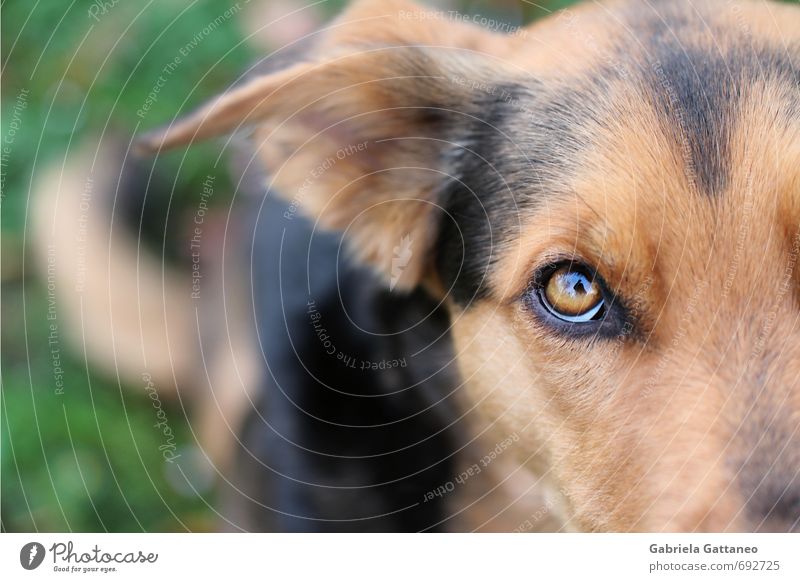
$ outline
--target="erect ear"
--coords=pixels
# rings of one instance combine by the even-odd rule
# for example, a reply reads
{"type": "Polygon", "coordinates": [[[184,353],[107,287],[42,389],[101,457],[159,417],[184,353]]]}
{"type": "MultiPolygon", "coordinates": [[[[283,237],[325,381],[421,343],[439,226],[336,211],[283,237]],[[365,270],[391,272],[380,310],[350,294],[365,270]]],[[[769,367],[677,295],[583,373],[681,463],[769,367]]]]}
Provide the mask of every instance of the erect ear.
{"type": "Polygon", "coordinates": [[[411,289],[429,275],[439,219],[438,196],[451,177],[450,163],[470,125],[486,113],[482,108],[502,98],[495,85],[508,81],[512,73],[503,73],[502,54],[508,47],[503,37],[400,1],[359,2],[329,28],[308,61],[231,90],[187,118],[140,140],[140,149],[155,151],[253,126],[255,142],[277,191],[289,201],[285,217],[290,221],[298,211],[319,220],[322,227],[346,231],[346,239],[357,258],[382,272],[391,288],[411,289]]]}

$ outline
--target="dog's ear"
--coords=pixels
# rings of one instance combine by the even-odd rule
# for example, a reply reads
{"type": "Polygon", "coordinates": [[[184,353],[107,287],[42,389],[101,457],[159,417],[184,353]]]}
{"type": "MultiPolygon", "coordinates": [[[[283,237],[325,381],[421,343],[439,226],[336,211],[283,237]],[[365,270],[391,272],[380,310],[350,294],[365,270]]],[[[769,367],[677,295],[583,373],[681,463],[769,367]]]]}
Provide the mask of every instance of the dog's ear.
{"type": "Polygon", "coordinates": [[[502,74],[503,37],[403,2],[359,2],[331,26],[308,61],[231,90],[189,117],[144,138],[139,145],[152,152],[252,126],[256,144],[278,192],[288,200],[285,218],[290,221],[298,211],[319,220],[323,227],[345,231],[347,243],[361,261],[378,268],[392,288],[413,289],[428,273],[441,212],[437,212],[438,194],[451,177],[450,163],[464,134],[463,128],[486,113],[479,108],[502,97],[494,88],[512,74],[502,74]]]}

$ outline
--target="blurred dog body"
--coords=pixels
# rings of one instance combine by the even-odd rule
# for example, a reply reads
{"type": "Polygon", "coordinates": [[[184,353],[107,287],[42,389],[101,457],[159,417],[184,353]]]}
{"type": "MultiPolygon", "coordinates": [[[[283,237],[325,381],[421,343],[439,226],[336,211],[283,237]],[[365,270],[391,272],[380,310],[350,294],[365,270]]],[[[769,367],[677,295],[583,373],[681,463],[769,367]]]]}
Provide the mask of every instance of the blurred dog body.
{"type": "Polygon", "coordinates": [[[206,229],[204,294],[201,301],[192,299],[192,273],[150,249],[142,236],[141,210],[147,195],[169,197],[165,182],[152,178],[152,166],[125,155],[125,141],[108,138],[92,142],[71,154],[62,164],[52,164],[37,177],[32,215],[34,245],[43,274],[52,290],[59,312],[65,319],[64,329],[73,347],[83,352],[88,364],[129,386],[149,387],[154,396],[191,412],[199,444],[212,463],[223,470],[253,389],[262,378],[252,321],[241,311],[243,287],[224,287],[225,280],[236,280],[241,263],[238,253],[223,259],[222,238],[213,238],[213,229],[206,229]]]}

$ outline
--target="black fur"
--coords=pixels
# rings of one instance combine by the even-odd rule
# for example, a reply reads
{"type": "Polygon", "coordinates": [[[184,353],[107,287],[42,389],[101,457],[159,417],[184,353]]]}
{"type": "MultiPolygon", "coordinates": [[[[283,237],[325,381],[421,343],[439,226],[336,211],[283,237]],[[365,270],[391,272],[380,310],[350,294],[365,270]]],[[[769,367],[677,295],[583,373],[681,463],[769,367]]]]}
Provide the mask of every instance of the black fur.
{"type": "MultiPolygon", "coordinates": [[[[269,195],[254,224],[252,264],[255,306],[265,366],[263,400],[248,422],[238,461],[240,475],[248,475],[247,494],[256,497],[252,510],[238,513],[249,517],[245,529],[289,531],[405,531],[436,530],[447,515],[441,498],[425,501],[425,493],[452,479],[458,428],[452,398],[457,382],[449,364],[452,360],[446,313],[420,292],[407,296],[385,292],[374,276],[339,256],[340,239],[330,234],[311,236],[311,224],[303,218],[284,219],[286,204],[269,195]],[[403,363],[384,369],[361,369],[364,361],[403,363]]],[[[233,493],[240,503],[249,504],[241,494],[233,493]]]]}
{"type": "Polygon", "coordinates": [[[461,146],[457,151],[449,153],[453,179],[444,187],[441,202],[444,211],[441,218],[436,257],[437,267],[455,302],[463,306],[486,297],[488,274],[503,244],[519,236],[527,218],[549,197],[570,195],[569,181],[580,162],[582,153],[592,145],[591,132],[585,131],[585,127],[598,122],[598,112],[593,95],[604,88],[602,79],[580,80],[570,87],[546,87],[533,79],[496,85],[487,91],[477,90],[474,95],[473,114],[461,120],[453,141],[461,146]]]}

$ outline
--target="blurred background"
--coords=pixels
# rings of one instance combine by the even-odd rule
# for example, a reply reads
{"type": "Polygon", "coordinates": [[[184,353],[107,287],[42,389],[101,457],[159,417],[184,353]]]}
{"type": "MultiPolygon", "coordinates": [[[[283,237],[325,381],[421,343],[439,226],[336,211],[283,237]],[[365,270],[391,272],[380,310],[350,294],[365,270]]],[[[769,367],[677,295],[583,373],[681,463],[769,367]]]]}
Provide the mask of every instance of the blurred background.
{"type": "MultiPolygon", "coordinates": [[[[115,374],[92,367],[72,342],[52,343],[46,282],[31,248],[30,194],[38,172],[93,136],[111,133],[127,137],[170,121],[230,86],[255,59],[316,29],[340,11],[345,0],[199,0],[189,1],[76,0],[71,2],[2,2],[2,299],[2,501],[0,507],[3,531],[202,531],[215,529],[215,495],[213,480],[194,479],[191,488],[163,457],[163,434],[154,427],[153,402],[141,385],[124,385],[115,374]],[[183,56],[164,79],[164,66],[179,54],[183,56]]],[[[181,229],[165,228],[164,215],[177,216],[198,205],[208,168],[218,164],[219,144],[210,143],[159,159],[160,172],[174,181],[171,197],[150,202],[152,217],[140,237],[168,261],[188,265],[190,258],[177,237],[181,229]]],[[[425,2],[442,9],[484,15],[517,27],[573,3],[568,0],[453,2],[425,2]]],[[[164,396],[162,406],[172,428],[176,450],[190,458],[198,446],[183,404],[164,396]]],[[[234,188],[221,168],[211,204],[224,209],[234,188]]]]}

